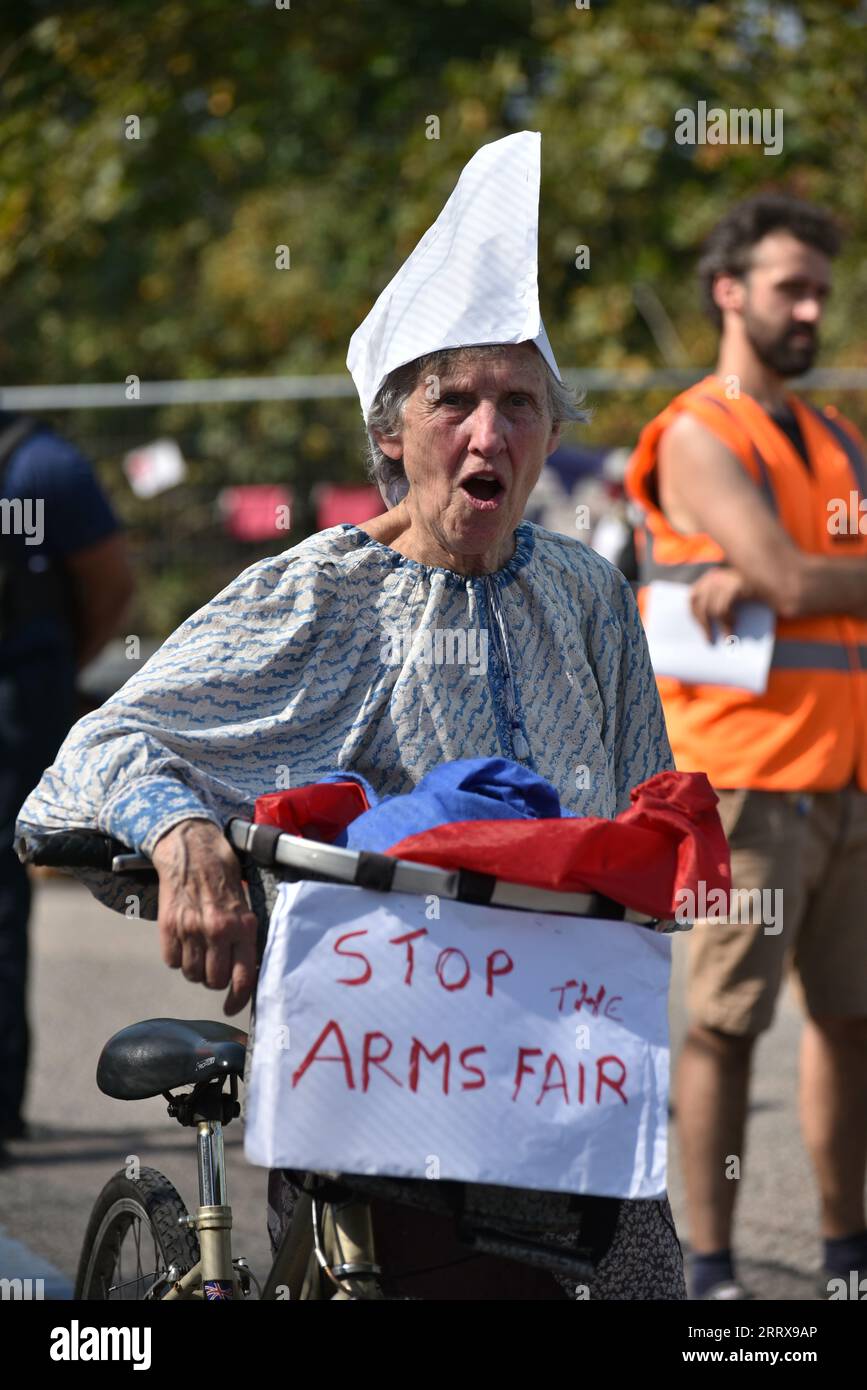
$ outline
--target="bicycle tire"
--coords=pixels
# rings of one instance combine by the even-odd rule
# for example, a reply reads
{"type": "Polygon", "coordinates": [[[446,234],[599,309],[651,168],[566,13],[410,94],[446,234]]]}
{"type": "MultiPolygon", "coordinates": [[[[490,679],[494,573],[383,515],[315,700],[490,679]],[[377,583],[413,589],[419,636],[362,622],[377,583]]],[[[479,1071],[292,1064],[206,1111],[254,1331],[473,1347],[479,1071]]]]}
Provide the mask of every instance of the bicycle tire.
{"type": "Polygon", "coordinates": [[[102,1301],[141,1301],[146,1298],[157,1277],[174,1264],[182,1273],[193,1267],[200,1259],[198,1238],[195,1232],[178,1222],[188,1211],[172,1183],[160,1171],[144,1166],[135,1179],[122,1170],[114,1174],[97,1198],[88,1223],[78,1267],[74,1295],[75,1300],[102,1301]],[[131,1252],[137,1263],[136,1278],[125,1280],[123,1265],[123,1250],[131,1231],[133,1235],[131,1252]],[[139,1224],[138,1233],[132,1231],[136,1220],[139,1224]]]}

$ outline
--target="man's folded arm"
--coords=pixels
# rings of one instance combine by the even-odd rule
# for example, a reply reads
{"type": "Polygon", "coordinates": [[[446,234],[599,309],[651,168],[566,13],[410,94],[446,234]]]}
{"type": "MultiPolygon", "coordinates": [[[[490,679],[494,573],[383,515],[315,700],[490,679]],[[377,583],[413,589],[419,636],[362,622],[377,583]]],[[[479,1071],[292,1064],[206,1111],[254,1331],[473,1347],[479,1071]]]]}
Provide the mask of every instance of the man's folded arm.
{"type": "MultiPolygon", "coordinates": [[[[699,421],[684,412],[664,433],[659,449],[660,501],[673,526],[706,533],[724,549],[727,563],[744,578],[753,596],[763,601],[782,617],[791,618],[816,613],[840,613],[867,616],[867,558],[814,555],[801,550],[778,520],[734,453],[699,421]]],[[[822,517],[819,524],[826,525],[828,517],[822,517]]]]}

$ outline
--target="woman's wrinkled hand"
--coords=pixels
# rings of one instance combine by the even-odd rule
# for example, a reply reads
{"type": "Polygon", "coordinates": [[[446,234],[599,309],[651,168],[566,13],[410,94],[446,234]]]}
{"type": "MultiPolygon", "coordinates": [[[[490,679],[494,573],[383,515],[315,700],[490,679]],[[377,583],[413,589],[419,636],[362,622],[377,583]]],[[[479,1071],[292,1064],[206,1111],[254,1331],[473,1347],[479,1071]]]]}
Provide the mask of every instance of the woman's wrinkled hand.
{"type": "Polygon", "coordinates": [[[255,982],[257,921],[247,902],[238,859],[218,827],[210,821],[191,819],[180,823],[159,839],[151,856],[159,877],[159,926],[163,961],[173,969],[181,968],[186,979],[214,989],[230,988],[223,1007],[227,1016],[239,1012],[250,999],[255,982]]]}
{"type": "Polygon", "coordinates": [[[714,641],[713,625],[718,625],[724,635],[730,635],[734,631],[735,615],[734,610],[737,603],[756,597],[746,581],[736,570],[726,567],[715,567],[704,574],[691,586],[690,599],[692,613],[703,629],[709,641],[714,641]]]}

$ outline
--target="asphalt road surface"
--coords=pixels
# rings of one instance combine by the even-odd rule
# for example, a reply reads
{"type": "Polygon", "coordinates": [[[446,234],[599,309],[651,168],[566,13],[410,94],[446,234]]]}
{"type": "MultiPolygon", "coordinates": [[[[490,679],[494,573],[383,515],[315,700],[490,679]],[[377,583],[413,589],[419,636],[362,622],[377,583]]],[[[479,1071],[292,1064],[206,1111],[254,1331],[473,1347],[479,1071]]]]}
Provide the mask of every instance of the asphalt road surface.
{"type": "MultiPolygon", "coordinates": [[[[155,924],[122,917],[99,906],[83,888],[66,878],[38,882],[32,927],[33,959],[31,994],[35,1039],[28,1111],[36,1136],[8,1145],[12,1163],[0,1169],[0,1277],[44,1278],[46,1297],[69,1297],[90,1208],[103,1183],[132,1156],[167,1173],[191,1209],[197,1202],[194,1134],[167,1117],[163,1099],[129,1103],[108,1099],[95,1088],[96,1063],[103,1044],[115,1031],[139,1019],[164,1016],[222,1018],[222,995],[191,984],[161,963],[155,924]]],[[[795,1000],[785,996],[773,1028],[760,1042],[756,1059],[746,1160],[743,1166],[735,1242],[742,1276],[759,1299],[813,1299],[819,1261],[815,1192],[796,1117],[797,1056],[800,1020],[795,1000]]],[[[240,1121],[226,1128],[228,1186],[234,1215],[233,1253],[246,1256],[260,1280],[268,1272],[270,1253],[265,1223],[266,1172],[245,1163],[240,1121]]],[[[669,1171],[669,1190],[681,1240],[688,1247],[680,1174],[673,1143],[669,1171]]],[[[672,1045],[675,1050],[683,1033],[682,971],[676,966],[672,1003],[672,1045]]],[[[675,959],[682,962],[686,941],[675,939],[675,959]]],[[[247,1014],[232,1021],[246,1029],[247,1014]]]]}

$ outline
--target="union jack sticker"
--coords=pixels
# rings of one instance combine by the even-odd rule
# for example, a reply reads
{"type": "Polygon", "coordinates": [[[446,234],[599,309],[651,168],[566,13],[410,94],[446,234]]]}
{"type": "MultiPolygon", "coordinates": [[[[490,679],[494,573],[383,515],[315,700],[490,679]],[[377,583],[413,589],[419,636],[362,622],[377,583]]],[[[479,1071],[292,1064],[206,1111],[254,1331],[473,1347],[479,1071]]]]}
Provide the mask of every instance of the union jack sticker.
{"type": "Polygon", "coordinates": [[[210,1301],[229,1300],[233,1299],[233,1287],[231,1281],[221,1280],[205,1280],[203,1287],[206,1301],[210,1301]]]}

